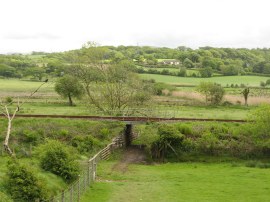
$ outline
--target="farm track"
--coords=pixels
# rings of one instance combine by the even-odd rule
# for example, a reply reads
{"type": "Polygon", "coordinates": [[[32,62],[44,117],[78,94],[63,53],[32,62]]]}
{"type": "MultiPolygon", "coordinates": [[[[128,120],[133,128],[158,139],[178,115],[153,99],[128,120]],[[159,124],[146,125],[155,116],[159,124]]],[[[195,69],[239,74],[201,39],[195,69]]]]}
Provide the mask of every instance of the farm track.
{"type": "MultiPolygon", "coordinates": [[[[91,120],[110,121],[114,121],[133,122],[187,122],[192,121],[211,122],[234,122],[243,123],[248,122],[247,120],[243,120],[223,119],[210,119],[190,118],[168,118],[148,117],[130,117],[102,116],[78,116],[58,115],[43,115],[23,114],[19,114],[15,116],[18,118],[57,118],[76,119],[87,119],[91,120]]],[[[4,115],[0,113],[0,117],[4,117],[4,115]]]]}

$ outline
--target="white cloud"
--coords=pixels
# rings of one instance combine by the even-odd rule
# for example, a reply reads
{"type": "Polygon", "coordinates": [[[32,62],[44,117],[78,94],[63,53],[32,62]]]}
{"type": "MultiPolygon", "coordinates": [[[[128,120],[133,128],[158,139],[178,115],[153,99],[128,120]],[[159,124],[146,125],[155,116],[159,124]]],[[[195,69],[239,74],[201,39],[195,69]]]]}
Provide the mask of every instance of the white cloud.
{"type": "Polygon", "coordinates": [[[10,0],[8,1],[1,1],[0,5],[1,9],[0,16],[1,21],[0,26],[0,52],[29,52],[33,50],[54,51],[60,51],[78,48],[85,42],[90,40],[99,42],[103,45],[137,45],[146,45],[175,47],[179,45],[184,45],[194,47],[205,46],[246,47],[250,48],[255,47],[270,47],[270,25],[268,21],[270,14],[268,11],[269,5],[268,0],[169,0],[165,1],[143,0],[36,0],[10,0]]]}

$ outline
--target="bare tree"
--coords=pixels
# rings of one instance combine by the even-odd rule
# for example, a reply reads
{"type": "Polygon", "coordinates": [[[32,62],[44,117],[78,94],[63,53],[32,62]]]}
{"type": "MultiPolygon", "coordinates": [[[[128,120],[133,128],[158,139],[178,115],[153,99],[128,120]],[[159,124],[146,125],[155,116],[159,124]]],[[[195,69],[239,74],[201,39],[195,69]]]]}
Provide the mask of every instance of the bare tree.
{"type": "Polygon", "coordinates": [[[28,96],[24,102],[21,102],[18,96],[17,101],[17,105],[15,108],[15,109],[9,106],[13,103],[12,102],[6,103],[4,103],[1,99],[0,101],[1,113],[8,119],[8,123],[6,135],[3,146],[4,146],[5,152],[6,150],[9,155],[13,155],[13,153],[10,147],[9,146],[9,141],[11,133],[12,126],[12,122],[16,115],[19,111],[22,105],[38,91],[48,80],[45,80],[39,87],[28,96]]]}

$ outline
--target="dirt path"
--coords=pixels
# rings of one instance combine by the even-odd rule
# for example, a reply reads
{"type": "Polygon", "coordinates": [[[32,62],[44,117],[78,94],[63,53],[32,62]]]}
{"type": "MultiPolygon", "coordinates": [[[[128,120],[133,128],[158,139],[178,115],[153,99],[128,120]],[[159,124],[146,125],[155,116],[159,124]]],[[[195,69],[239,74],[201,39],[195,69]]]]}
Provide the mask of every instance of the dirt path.
{"type": "Polygon", "coordinates": [[[128,170],[128,165],[131,164],[145,164],[147,163],[146,158],[145,152],[143,148],[141,148],[138,146],[132,146],[128,148],[127,148],[123,156],[123,157],[120,162],[119,162],[113,166],[112,170],[119,171],[123,173],[127,172],[128,170]]]}

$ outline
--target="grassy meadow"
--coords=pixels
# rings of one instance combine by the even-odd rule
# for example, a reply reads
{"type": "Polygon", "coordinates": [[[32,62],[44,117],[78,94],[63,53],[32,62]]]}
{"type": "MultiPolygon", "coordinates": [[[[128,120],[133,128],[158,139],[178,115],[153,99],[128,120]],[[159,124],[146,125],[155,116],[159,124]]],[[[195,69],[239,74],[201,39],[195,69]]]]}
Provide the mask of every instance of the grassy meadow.
{"type": "MultiPolygon", "coordinates": [[[[31,92],[35,90],[42,84],[42,82],[25,80],[11,79],[0,79],[0,91],[2,95],[2,93],[15,92],[24,92],[29,94],[31,92]]],[[[39,92],[54,92],[54,87],[53,82],[48,82],[41,88],[39,92]]]]}
{"type": "Polygon", "coordinates": [[[165,75],[147,74],[141,74],[140,76],[145,79],[153,79],[157,82],[161,82],[170,84],[175,85],[192,85],[196,86],[197,85],[201,82],[213,82],[218,83],[225,87],[226,85],[237,84],[239,85],[242,84],[249,86],[256,87],[260,86],[261,81],[265,82],[270,77],[254,76],[222,76],[207,78],[201,78],[185,77],[169,76],[165,75]]]}
{"type": "Polygon", "coordinates": [[[237,165],[229,163],[173,163],[150,165],[139,165],[133,164],[128,166],[128,171],[124,173],[114,169],[115,161],[101,162],[98,168],[98,180],[94,184],[82,198],[82,202],[94,201],[97,202],[104,202],[108,201],[112,202],[137,201],[157,202],[176,201],[205,201],[209,202],[213,201],[235,201],[242,202],[250,201],[254,202],[269,201],[270,182],[270,169],[248,168],[241,164],[237,165]]]}
{"type": "MultiPolygon", "coordinates": [[[[250,110],[254,107],[245,107],[240,105],[226,106],[221,106],[213,107],[204,105],[204,98],[195,92],[195,87],[177,87],[175,92],[173,92],[171,96],[160,96],[153,98],[153,102],[151,102],[151,106],[148,106],[146,110],[149,110],[151,116],[162,117],[176,117],[199,118],[209,118],[232,119],[245,119],[250,110]]],[[[32,114],[77,115],[102,115],[102,113],[93,106],[86,105],[83,100],[74,100],[76,106],[69,107],[67,99],[60,98],[54,90],[54,83],[45,83],[39,91],[20,108],[19,114],[32,114]]],[[[13,102],[17,101],[16,97],[20,96],[20,101],[24,101],[26,97],[38,87],[42,83],[40,82],[28,81],[12,79],[0,79],[0,97],[3,101],[7,97],[13,97],[13,102]]],[[[242,89],[235,89],[225,88],[228,93],[228,99],[236,102],[236,101],[244,103],[244,101],[240,94],[242,89]],[[236,95],[239,97],[232,97],[236,95]]],[[[168,79],[174,78],[179,79],[191,79],[195,80],[200,78],[185,78],[168,76],[168,79]]],[[[149,75],[152,76],[160,76],[166,78],[166,76],[158,75],[149,75]]],[[[16,107],[15,103],[9,107],[16,107]]],[[[260,96],[257,92],[256,96],[260,96]]],[[[261,98],[259,102],[264,100],[261,98]]]]}

